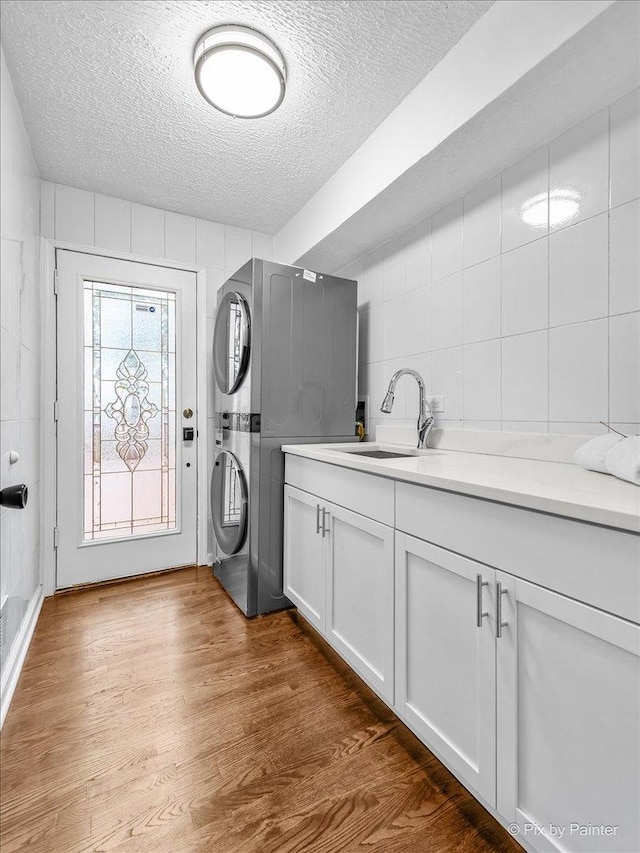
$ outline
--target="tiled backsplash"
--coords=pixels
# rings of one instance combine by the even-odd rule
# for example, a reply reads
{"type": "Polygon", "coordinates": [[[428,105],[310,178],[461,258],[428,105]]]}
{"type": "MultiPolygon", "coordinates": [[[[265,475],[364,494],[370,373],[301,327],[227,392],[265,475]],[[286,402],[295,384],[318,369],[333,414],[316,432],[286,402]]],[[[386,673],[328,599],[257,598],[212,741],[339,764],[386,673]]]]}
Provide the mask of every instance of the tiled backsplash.
{"type": "Polygon", "coordinates": [[[207,272],[207,316],[214,317],[217,291],[221,283],[251,256],[271,257],[273,250],[273,236],[142,205],[125,200],[49,182],[42,182],[41,232],[44,237],[118,253],[161,259],[167,261],[205,267],[207,272]]]}
{"type": "MultiPolygon", "coordinates": [[[[251,256],[273,259],[274,243],[271,235],[221,224],[57,184],[43,182],[41,228],[45,237],[122,254],[161,259],[166,261],[205,267],[207,287],[207,361],[208,391],[213,388],[212,342],[218,288],[251,256]]],[[[212,470],[214,450],[213,394],[208,392],[208,478],[212,470]]],[[[209,551],[214,552],[213,531],[209,522],[209,551]]]]}
{"type": "Polygon", "coordinates": [[[378,411],[388,380],[398,367],[412,366],[422,374],[431,394],[445,397],[445,412],[438,417],[441,426],[568,433],[594,433],[603,430],[598,421],[608,421],[632,433],[640,430],[640,90],[636,90],[602,110],[385,246],[341,271],[359,282],[360,344],[360,393],[370,396],[370,426],[391,421],[410,423],[418,412],[416,383],[400,379],[393,413],[387,417],[378,411]]]}
{"type": "Polygon", "coordinates": [[[0,509],[0,603],[4,603],[3,612],[3,640],[0,664],[4,674],[11,649],[24,623],[28,607],[40,585],[39,551],[40,537],[39,491],[40,487],[40,397],[39,200],[39,177],[4,58],[2,54],[1,139],[2,176],[1,199],[0,365],[2,370],[0,401],[0,487],[25,482],[29,489],[29,501],[25,510],[0,509]],[[21,459],[11,466],[8,456],[11,450],[17,451],[21,459]]]}

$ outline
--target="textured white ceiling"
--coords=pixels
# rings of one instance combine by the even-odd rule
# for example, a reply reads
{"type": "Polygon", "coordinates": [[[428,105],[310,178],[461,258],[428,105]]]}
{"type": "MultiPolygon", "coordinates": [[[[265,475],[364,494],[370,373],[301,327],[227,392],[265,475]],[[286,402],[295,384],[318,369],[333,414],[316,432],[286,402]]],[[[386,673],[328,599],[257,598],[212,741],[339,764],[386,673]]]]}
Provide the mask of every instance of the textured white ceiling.
{"type": "Polygon", "coordinates": [[[273,233],[289,219],[363,141],[491,4],[489,0],[235,0],[7,0],[2,1],[2,44],[43,178],[193,215],[273,233]],[[254,121],[235,120],[209,107],[196,90],[192,73],[192,51],[197,38],[209,27],[235,22],[260,29],[279,45],[288,66],[288,90],[283,106],[273,115],[254,121]]]}

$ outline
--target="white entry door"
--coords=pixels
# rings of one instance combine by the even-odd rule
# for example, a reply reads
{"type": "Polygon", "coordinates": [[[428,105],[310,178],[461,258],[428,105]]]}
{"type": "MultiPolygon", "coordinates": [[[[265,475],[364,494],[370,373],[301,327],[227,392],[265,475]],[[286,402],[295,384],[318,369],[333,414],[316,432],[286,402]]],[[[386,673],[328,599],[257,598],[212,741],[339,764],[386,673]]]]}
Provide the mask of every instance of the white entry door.
{"type": "Polygon", "coordinates": [[[58,405],[57,588],[62,588],[196,563],[197,492],[196,407],[196,273],[68,251],[57,250],[58,287],[57,339],[58,343],[58,405]],[[183,434],[183,427],[193,428],[193,438],[183,434]]]}

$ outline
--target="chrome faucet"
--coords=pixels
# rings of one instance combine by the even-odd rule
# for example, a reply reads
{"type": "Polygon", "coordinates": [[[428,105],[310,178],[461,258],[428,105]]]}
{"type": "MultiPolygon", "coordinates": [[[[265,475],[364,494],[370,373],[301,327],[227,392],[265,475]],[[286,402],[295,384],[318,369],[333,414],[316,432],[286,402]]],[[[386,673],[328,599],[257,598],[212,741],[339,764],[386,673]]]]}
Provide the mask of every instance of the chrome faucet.
{"type": "Polygon", "coordinates": [[[394,402],[395,387],[399,378],[404,375],[409,375],[414,377],[418,383],[419,391],[419,414],[417,424],[418,438],[417,449],[426,449],[428,446],[428,441],[430,433],[434,425],[434,417],[426,400],[425,387],[424,381],[418,372],[409,368],[402,368],[395,372],[391,378],[386,395],[381,406],[380,411],[386,414],[391,413],[394,402]]]}

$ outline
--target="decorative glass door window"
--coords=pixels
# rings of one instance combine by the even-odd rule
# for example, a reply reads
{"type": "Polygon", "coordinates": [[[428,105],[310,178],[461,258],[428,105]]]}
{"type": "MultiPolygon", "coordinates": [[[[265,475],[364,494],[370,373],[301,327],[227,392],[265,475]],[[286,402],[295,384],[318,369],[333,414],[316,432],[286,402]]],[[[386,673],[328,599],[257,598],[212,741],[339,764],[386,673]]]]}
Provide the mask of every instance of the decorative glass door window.
{"type": "Polygon", "coordinates": [[[176,528],[176,370],[175,293],[85,280],[84,287],[84,514],[83,538],[84,542],[155,533],[176,528]]]}
{"type": "Polygon", "coordinates": [[[241,491],[239,481],[240,474],[234,459],[230,454],[226,454],[224,464],[224,498],[222,524],[226,526],[238,525],[240,520],[241,512],[241,491]]]}
{"type": "Polygon", "coordinates": [[[241,360],[242,322],[242,318],[239,304],[231,302],[229,305],[229,324],[230,332],[227,339],[229,348],[227,377],[229,386],[232,386],[240,370],[241,360]]]}

